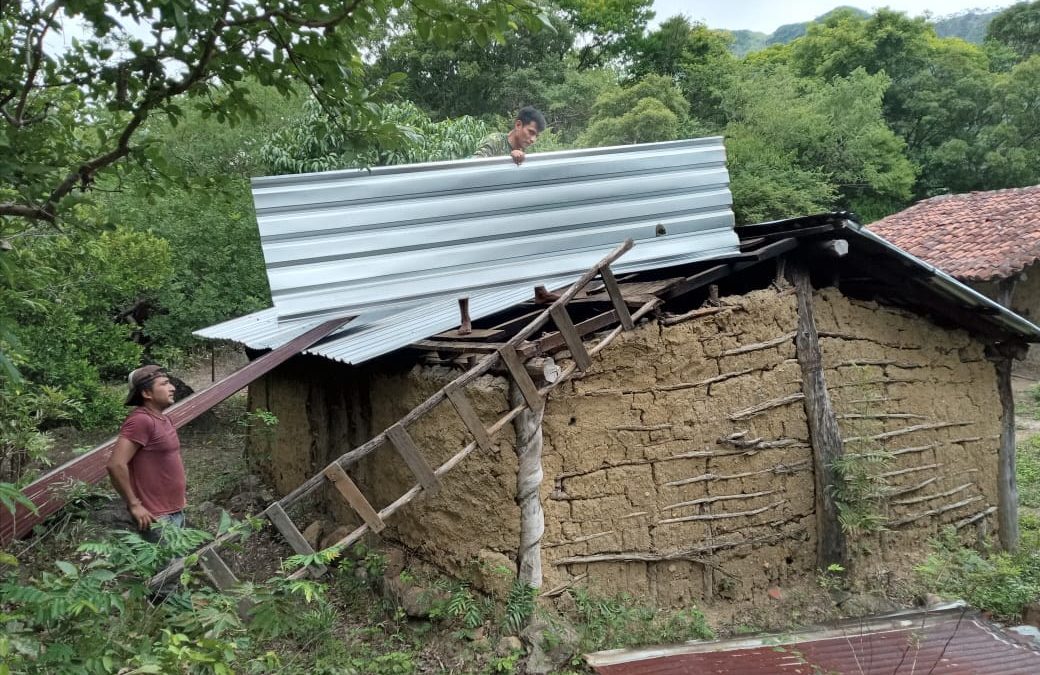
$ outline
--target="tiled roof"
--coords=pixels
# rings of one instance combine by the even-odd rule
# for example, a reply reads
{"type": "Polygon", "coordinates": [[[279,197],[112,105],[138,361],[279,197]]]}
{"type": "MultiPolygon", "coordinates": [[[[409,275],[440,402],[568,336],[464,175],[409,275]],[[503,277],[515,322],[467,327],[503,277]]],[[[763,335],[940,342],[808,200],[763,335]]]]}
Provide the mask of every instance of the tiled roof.
{"type": "Polygon", "coordinates": [[[1040,259],[1040,185],[1029,187],[941,196],[924,200],[903,211],[887,217],[869,226],[871,230],[917,257],[964,281],[983,281],[1010,277],[1040,259]]]}

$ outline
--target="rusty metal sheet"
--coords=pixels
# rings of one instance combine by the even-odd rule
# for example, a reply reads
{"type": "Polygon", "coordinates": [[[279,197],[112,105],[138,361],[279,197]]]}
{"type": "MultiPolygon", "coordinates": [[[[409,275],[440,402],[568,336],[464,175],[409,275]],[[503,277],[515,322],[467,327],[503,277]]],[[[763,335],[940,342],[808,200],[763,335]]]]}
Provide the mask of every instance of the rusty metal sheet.
{"type": "Polygon", "coordinates": [[[1040,655],[1034,645],[982,619],[977,612],[964,609],[952,609],[939,612],[916,611],[846,622],[839,627],[792,635],[691,643],[679,646],[603,652],[587,655],[586,660],[600,675],[669,675],[690,674],[774,675],[778,673],[801,675],[828,673],[855,675],[911,675],[917,673],[941,675],[1021,675],[1040,672],[1040,655]]]}

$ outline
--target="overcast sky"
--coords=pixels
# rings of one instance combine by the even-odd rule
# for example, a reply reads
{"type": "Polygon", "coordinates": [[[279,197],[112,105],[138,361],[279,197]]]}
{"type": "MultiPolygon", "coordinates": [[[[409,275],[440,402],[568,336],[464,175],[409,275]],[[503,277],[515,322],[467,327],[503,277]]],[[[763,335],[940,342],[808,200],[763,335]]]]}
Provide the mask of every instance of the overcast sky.
{"type": "MultiPolygon", "coordinates": [[[[654,0],[655,23],[678,14],[684,14],[694,20],[703,22],[710,27],[733,30],[745,29],[771,33],[781,25],[808,21],[838,6],[849,5],[871,12],[880,7],[885,7],[917,16],[927,11],[938,17],[980,7],[979,0],[962,2],[958,0],[895,0],[888,2],[843,2],[839,0],[789,0],[785,3],[774,0],[732,0],[728,1],[710,0],[654,0]]],[[[980,5],[985,10],[990,11],[1013,5],[1013,1],[980,5]]]]}

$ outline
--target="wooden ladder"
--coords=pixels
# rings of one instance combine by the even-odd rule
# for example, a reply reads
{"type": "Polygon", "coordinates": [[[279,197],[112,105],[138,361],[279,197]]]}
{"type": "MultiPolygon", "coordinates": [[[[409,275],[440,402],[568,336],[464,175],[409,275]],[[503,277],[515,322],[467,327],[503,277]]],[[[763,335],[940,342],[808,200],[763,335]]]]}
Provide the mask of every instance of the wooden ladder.
{"type": "MultiPolygon", "coordinates": [[[[634,245],[628,239],[585,273],[556,300],[499,348],[485,356],[468,370],[428,398],[387,429],[360,446],[340,456],[291,492],[266,508],[262,513],[297,554],[310,555],[316,553],[286,512],[290,507],[326,484],[331,484],[364,523],[332,546],[346,549],[369,531],[382,532],[387,518],[424,492],[434,494],[439,490],[443,477],[476,449],[490,450],[494,436],[526,409],[538,409],[551,390],[578,372],[584,373],[591,365],[593,357],[608,346],[622,331],[634,328],[636,320],[653,310],[661,301],[654,297],[631,315],[609,266],[634,245]],[[415,476],[416,484],[391,504],[377,511],[345,471],[388,441],[415,476]],[[444,400],[448,399],[474,440],[436,469],[428,464],[407,428],[444,400]],[[555,381],[539,388],[529,375],[517,350],[526,339],[548,322],[552,318],[572,355],[573,363],[564,368],[555,381]],[[593,346],[586,348],[566,308],[567,304],[596,277],[600,277],[608,293],[620,324],[593,346]],[[466,386],[499,364],[503,365],[523,396],[523,403],[507,412],[489,426],[485,426],[474,409],[465,390],[466,386]]],[[[223,534],[196,551],[201,568],[216,588],[225,592],[239,582],[217,551],[223,544],[241,535],[233,532],[223,534]]],[[[176,560],[149,581],[154,588],[183,571],[183,560],[176,560]]],[[[307,575],[318,577],[325,573],[325,567],[311,565],[296,570],[287,578],[297,579],[307,575]]]]}

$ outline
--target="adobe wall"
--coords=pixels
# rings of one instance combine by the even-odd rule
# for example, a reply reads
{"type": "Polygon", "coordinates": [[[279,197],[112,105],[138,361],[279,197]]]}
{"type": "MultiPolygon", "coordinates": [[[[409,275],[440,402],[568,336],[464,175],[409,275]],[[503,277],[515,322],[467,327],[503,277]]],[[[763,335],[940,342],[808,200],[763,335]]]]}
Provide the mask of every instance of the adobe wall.
{"type": "MultiPolygon", "coordinates": [[[[545,412],[542,498],[547,523],[542,548],[545,589],[573,582],[613,594],[622,591],[652,599],[657,605],[762,603],[769,587],[811,582],[815,573],[814,490],[810,450],[794,343],[796,308],[793,292],[769,289],[723,299],[722,312],[666,327],[652,321],[624,334],[597,358],[586,377],[563,384],[549,399],[545,412]]],[[[895,488],[908,490],[892,498],[889,513],[895,520],[921,515],[883,535],[860,538],[852,548],[864,571],[903,573],[926,553],[925,542],[942,524],[964,519],[996,503],[996,453],[1000,411],[994,369],[967,333],[939,329],[921,317],[848,299],[831,288],[814,295],[827,380],[845,438],[878,437],[849,443],[849,453],[884,447],[895,455],[877,471],[907,471],[885,479],[895,488]],[[924,514],[966,500],[965,506],[924,514]]],[[[324,365],[308,371],[289,362],[250,391],[254,406],[262,398],[279,418],[281,430],[270,448],[273,473],[284,491],[309,462],[315,471],[335,455],[384,429],[460,372],[439,367],[417,366],[397,373],[324,365]],[[305,437],[311,450],[300,452],[305,437]]],[[[516,465],[511,427],[496,436],[494,453],[474,453],[447,477],[440,495],[422,498],[390,519],[386,536],[420,552],[449,572],[467,574],[476,560],[504,564],[516,556],[519,512],[513,501],[516,465]]],[[[393,450],[383,448],[351,473],[379,509],[415,482],[393,450]]],[[[446,402],[408,431],[436,466],[470,440],[446,402]]],[[[487,376],[469,391],[480,416],[488,423],[506,410],[504,379],[487,376]]],[[[334,494],[328,502],[342,520],[353,519],[334,494]]]]}

